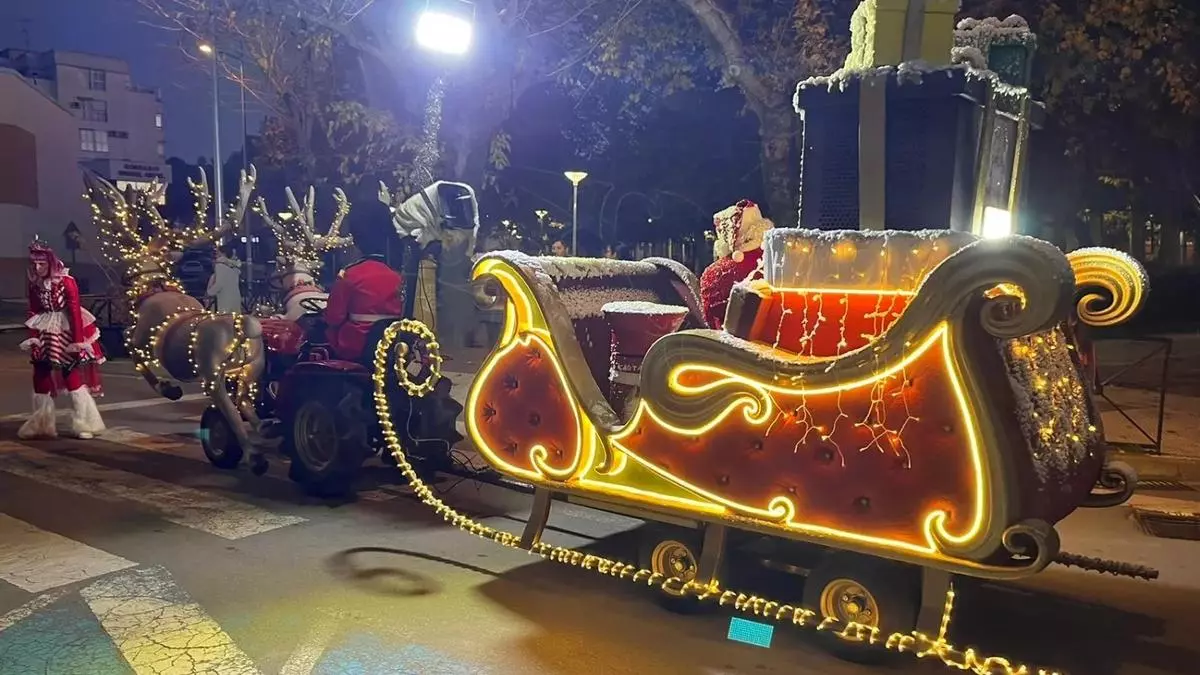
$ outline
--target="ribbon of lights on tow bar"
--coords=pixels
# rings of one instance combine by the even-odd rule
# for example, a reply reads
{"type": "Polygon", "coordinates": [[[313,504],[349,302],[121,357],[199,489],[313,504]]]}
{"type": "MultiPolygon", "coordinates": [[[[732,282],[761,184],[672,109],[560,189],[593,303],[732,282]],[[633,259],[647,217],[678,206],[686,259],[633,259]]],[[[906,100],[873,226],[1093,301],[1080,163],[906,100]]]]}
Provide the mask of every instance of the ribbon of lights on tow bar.
{"type": "MultiPolygon", "coordinates": [[[[961,651],[946,640],[954,607],[954,589],[948,590],[938,633],[935,638],[917,631],[883,636],[879,628],[853,622],[843,623],[832,617],[820,618],[811,610],[753,595],[720,589],[717,583],[707,585],[668,576],[631,564],[538,541],[527,551],[548,560],[671,592],[675,595],[690,595],[700,602],[715,602],[720,606],[773,621],[832,633],[840,638],[922,658],[938,659],[948,667],[981,675],[1064,675],[1057,671],[1034,669],[998,656],[984,656],[969,648],[961,651]]],[[[442,501],[420,477],[407,459],[392,420],[386,387],[388,354],[401,331],[414,332],[427,339],[433,334],[422,324],[415,330],[417,322],[409,320],[393,324],[386,329],[374,352],[374,401],[385,443],[418,498],[449,523],[467,532],[509,548],[520,549],[520,535],[494,528],[465,516],[442,501]]]]}

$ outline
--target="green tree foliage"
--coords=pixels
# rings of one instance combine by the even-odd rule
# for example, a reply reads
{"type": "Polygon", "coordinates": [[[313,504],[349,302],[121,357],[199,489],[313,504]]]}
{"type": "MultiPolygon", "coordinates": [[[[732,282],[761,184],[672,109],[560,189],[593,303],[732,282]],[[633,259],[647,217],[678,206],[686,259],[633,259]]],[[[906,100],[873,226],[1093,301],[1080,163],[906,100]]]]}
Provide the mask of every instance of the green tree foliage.
{"type": "Polygon", "coordinates": [[[1058,180],[1035,184],[1031,196],[1043,204],[1062,199],[1063,172],[1077,176],[1067,211],[1083,213],[1098,234],[1134,231],[1117,235],[1119,239],[1139,239],[1148,219],[1161,222],[1165,258],[1174,257],[1180,227],[1195,227],[1200,143],[1200,95],[1195,84],[1200,73],[1200,16],[1195,5],[1175,0],[1056,0],[1047,3],[1030,0],[985,0],[965,3],[964,14],[975,16],[1018,14],[1027,17],[1039,39],[1036,67],[1040,97],[1046,102],[1050,117],[1047,129],[1034,139],[1034,157],[1045,175],[1056,175],[1058,180]]]}
{"type": "Polygon", "coordinates": [[[633,123],[666,96],[695,87],[737,87],[745,98],[746,108],[759,122],[762,170],[769,214],[781,224],[795,223],[795,171],[797,118],[790,104],[796,83],[808,76],[833,72],[848,47],[848,16],[855,3],[844,0],[791,0],[782,3],[769,0],[742,0],[728,5],[712,0],[646,0],[625,3],[621,11],[592,13],[583,19],[597,39],[565,81],[586,97],[594,91],[612,90],[596,84],[600,80],[616,81],[624,91],[623,103],[615,115],[624,124],[633,123]]]}
{"type": "Polygon", "coordinates": [[[197,53],[196,43],[215,44],[222,54],[220,64],[228,76],[270,111],[262,132],[258,162],[284,170],[290,182],[334,182],[351,187],[381,179],[404,182],[405,176],[397,175],[397,167],[410,166],[414,148],[413,131],[398,122],[390,112],[369,106],[362,78],[358,76],[357,55],[341,31],[371,6],[371,0],[139,0],[163,25],[179,34],[181,50],[200,59],[209,58],[197,53]]]}

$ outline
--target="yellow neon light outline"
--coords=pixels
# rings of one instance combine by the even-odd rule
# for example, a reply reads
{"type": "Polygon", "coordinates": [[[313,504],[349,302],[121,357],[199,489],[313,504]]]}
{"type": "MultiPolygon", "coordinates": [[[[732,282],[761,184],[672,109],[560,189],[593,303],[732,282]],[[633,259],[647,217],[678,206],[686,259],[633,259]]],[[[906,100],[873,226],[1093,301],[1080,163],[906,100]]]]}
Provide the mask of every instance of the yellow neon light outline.
{"type": "MultiPolygon", "coordinates": [[[[511,302],[506,310],[505,335],[513,335],[516,340],[497,351],[476,378],[468,396],[468,432],[490,462],[534,482],[554,479],[540,460],[546,458],[544,445],[531,448],[530,461],[542,474],[511,466],[484,444],[475,429],[478,394],[497,363],[519,343],[526,346],[535,338],[546,348],[546,356],[552,359],[561,385],[571,398],[582,447],[572,473],[556,472],[570,479],[580,473],[578,484],[609,495],[624,494],[632,498],[665,505],[673,504],[716,514],[726,513],[726,507],[783,523],[787,529],[911,552],[922,556],[945,559],[938,549],[934,532],[944,540],[959,544],[971,541],[979,535],[986,520],[987,489],[985,468],[979,445],[977,422],[969,406],[959,373],[952,359],[948,323],[940,322],[917,348],[890,369],[849,383],[806,390],[756,382],[739,374],[712,366],[685,364],[671,370],[669,386],[683,393],[698,393],[723,385],[723,380],[693,388],[678,384],[678,374],[688,366],[716,372],[729,380],[740,381],[765,395],[760,400],[748,395],[736,398],[723,411],[698,430],[677,429],[658,418],[643,398],[632,420],[610,438],[614,456],[630,457],[655,475],[702,498],[712,500],[711,504],[587,477],[593,473],[599,478],[611,478],[625,469],[625,462],[611,476],[595,471],[594,463],[599,437],[587,414],[579,405],[555,350],[539,308],[533,303],[527,283],[501,267],[506,261],[495,259],[482,262],[475,270],[475,278],[490,273],[507,282],[511,302]],[[928,513],[921,524],[926,546],[793,521],[798,511],[794,502],[784,495],[771,498],[765,510],[721,498],[656,467],[620,443],[636,427],[643,414],[650,414],[662,427],[681,435],[700,435],[725,419],[736,406],[744,406],[743,416],[756,427],[769,419],[774,406],[766,391],[808,396],[865,387],[899,372],[919,358],[938,340],[942,338],[942,356],[968,435],[975,482],[975,511],[971,525],[963,535],[953,535],[944,529],[948,514],[939,508],[928,513]],[[585,440],[583,425],[591,432],[585,440]],[[755,416],[761,406],[763,415],[755,416]]],[[[877,291],[841,289],[804,289],[813,292],[839,292],[881,294],[877,291]]],[[[887,291],[895,294],[916,295],[908,291],[887,291]]]]}
{"type": "Polygon", "coordinates": [[[594,459],[596,446],[593,432],[587,433],[590,429],[585,430],[579,407],[572,402],[570,405],[577,435],[574,460],[567,469],[556,469],[547,464],[549,450],[541,443],[534,444],[529,451],[530,462],[540,473],[511,465],[490,448],[478,431],[479,423],[477,417],[479,406],[478,400],[483,388],[482,384],[489,380],[492,372],[507,355],[519,347],[539,346],[553,364],[555,372],[561,386],[569,393],[566,375],[558,359],[552,355],[549,345],[536,334],[526,333],[503,347],[486,362],[476,379],[480,386],[472,386],[468,395],[467,408],[470,412],[468,418],[468,431],[473,441],[491,463],[515,474],[531,480],[544,480],[547,476],[554,480],[567,481],[574,477],[582,470],[590,467],[594,459]]]}
{"type": "Polygon", "coordinates": [[[669,386],[680,393],[703,393],[732,381],[743,383],[763,394],[761,400],[748,395],[737,397],[720,413],[699,428],[689,429],[674,426],[661,419],[643,398],[630,422],[610,440],[631,458],[662,477],[705,498],[739,511],[782,523],[790,529],[905,549],[928,555],[938,553],[934,532],[944,540],[959,544],[971,541],[979,535],[986,521],[987,489],[984,464],[978,440],[978,426],[963,390],[959,373],[953,362],[948,324],[942,321],[916,349],[892,367],[868,377],[838,385],[808,389],[761,383],[716,366],[684,364],[671,370],[669,386]],[[742,504],[707,491],[655,466],[622,443],[640,423],[642,415],[648,415],[661,427],[677,435],[700,436],[716,427],[738,406],[745,406],[743,416],[754,427],[765,423],[774,407],[768,392],[797,396],[808,396],[846,391],[871,386],[877,381],[900,373],[941,340],[942,356],[962,418],[966,426],[974,476],[974,518],[964,534],[954,535],[946,531],[945,524],[949,516],[944,510],[933,510],[925,516],[921,527],[928,547],[921,547],[896,540],[879,538],[826,527],[794,522],[796,504],[788,497],[781,495],[772,498],[765,509],[742,504]],[[726,379],[696,387],[686,387],[678,383],[678,374],[689,367],[719,374],[726,379]],[[760,406],[768,412],[760,417],[752,416],[760,406]]]}

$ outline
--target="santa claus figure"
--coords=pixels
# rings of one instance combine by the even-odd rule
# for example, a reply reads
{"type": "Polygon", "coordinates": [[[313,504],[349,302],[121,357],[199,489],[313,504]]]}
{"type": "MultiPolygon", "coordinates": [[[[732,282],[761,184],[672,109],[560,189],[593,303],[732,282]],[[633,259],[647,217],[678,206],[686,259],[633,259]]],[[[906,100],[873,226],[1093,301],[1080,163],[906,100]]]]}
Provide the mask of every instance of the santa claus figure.
{"type": "Polygon", "coordinates": [[[714,214],[714,226],[716,237],[714,245],[715,261],[705,269],[700,278],[700,289],[706,323],[714,329],[722,328],[731,291],[735,284],[758,275],[762,256],[762,243],[765,232],[773,227],[773,223],[764,217],[756,203],[743,199],[733,206],[714,214]]]}
{"type": "Polygon", "coordinates": [[[101,393],[99,366],[104,361],[94,317],[81,306],[78,285],[50,247],[36,238],[29,249],[28,286],[29,303],[26,324],[31,334],[20,346],[22,350],[29,352],[33,369],[33,413],[18,431],[21,439],[56,437],[54,398],[64,390],[70,397],[72,409],[71,431],[75,437],[87,439],[106,429],[92,396],[101,393]]]}

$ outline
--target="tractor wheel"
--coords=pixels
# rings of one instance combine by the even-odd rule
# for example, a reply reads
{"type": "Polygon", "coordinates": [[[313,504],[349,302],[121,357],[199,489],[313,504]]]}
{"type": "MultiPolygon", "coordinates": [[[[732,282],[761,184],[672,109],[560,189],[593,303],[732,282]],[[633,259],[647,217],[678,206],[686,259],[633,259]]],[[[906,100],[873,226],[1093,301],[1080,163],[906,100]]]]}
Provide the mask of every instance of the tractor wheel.
{"type": "MultiPolygon", "coordinates": [[[[803,604],[806,608],[818,612],[821,618],[834,618],[843,623],[854,622],[878,629],[880,641],[895,633],[907,634],[915,629],[920,606],[921,574],[918,568],[880,559],[843,552],[828,552],[804,582],[803,604]]],[[[877,664],[888,659],[890,653],[865,641],[849,640],[839,637],[834,630],[818,632],[822,647],[839,658],[856,663],[877,664]]]]}
{"type": "Polygon", "coordinates": [[[213,466],[223,469],[235,469],[243,459],[244,451],[240,445],[234,431],[220,411],[214,407],[208,407],[202,415],[200,423],[200,437],[204,453],[213,466]]]}
{"type": "Polygon", "coordinates": [[[291,458],[289,476],[309,494],[323,498],[344,497],[351,493],[362,464],[371,451],[365,430],[368,419],[363,407],[364,393],[362,389],[343,382],[331,382],[304,388],[312,394],[298,405],[291,417],[284,425],[284,449],[291,458]]]}

